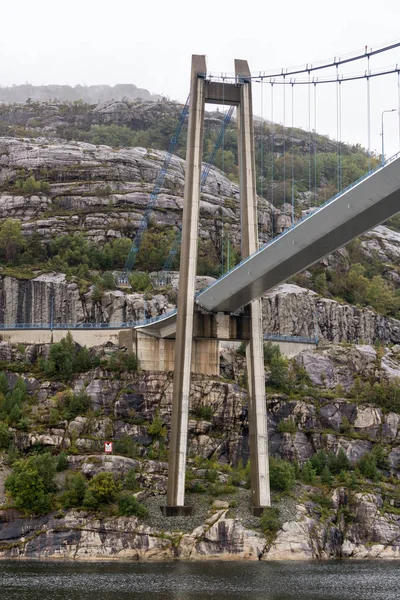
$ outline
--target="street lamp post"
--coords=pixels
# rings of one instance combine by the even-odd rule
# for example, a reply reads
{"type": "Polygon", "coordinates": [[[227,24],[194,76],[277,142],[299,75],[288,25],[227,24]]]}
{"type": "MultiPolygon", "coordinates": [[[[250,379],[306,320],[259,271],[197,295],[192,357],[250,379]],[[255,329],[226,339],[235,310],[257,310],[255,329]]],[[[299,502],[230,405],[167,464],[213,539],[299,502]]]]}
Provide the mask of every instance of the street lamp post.
{"type": "Polygon", "coordinates": [[[381,116],[381,126],[382,146],[382,163],[383,165],[385,161],[384,152],[384,122],[383,117],[385,113],[396,112],[397,112],[397,109],[393,108],[394,109],[390,109],[382,111],[381,116]]]}
{"type": "Polygon", "coordinates": [[[294,226],[294,184],[298,182],[304,181],[304,179],[296,180],[293,179],[292,182],[292,226],[294,226]]]}

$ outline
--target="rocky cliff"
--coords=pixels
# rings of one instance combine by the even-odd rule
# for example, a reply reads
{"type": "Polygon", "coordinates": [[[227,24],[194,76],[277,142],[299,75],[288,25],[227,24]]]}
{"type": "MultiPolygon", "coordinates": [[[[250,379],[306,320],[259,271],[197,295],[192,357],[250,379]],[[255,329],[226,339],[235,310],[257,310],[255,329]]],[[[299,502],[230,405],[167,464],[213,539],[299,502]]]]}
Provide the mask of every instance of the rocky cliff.
{"type": "MultiPolygon", "coordinates": [[[[0,557],[107,559],[151,559],[291,559],[352,557],[357,558],[399,558],[400,520],[398,513],[398,481],[400,466],[400,417],[397,411],[363,398],[363,387],[369,382],[396,383],[400,375],[400,350],[398,346],[382,351],[369,346],[328,346],[317,351],[305,351],[292,362],[303,368],[310,382],[301,394],[268,391],[267,398],[270,456],[287,460],[303,468],[321,450],[337,455],[342,450],[357,474],[350,470],[343,483],[335,486],[298,483],[292,496],[274,495],[274,506],[279,509],[280,523],[275,536],[262,534],[259,520],[249,514],[249,496],[242,474],[237,478],[233,469],[248,457],[247,390],[223,378],[193,375],[189,429],[189,456],[187,474],[187,502],[195,507],[191,518],[163,519],[158,507],[165,502],[167,467],[165,451],[152,435],[150,426],[157,414],[169,430],[172,387],[171,374],[150,372],[116,374],[100,366],[74,378],[70,388],[76,393],[85,392],[90,400],[89,412],[70,420],[54,419],[54,411],[66,386],[60,382],[50,381],[31,372],[29,365],[49,352],[46,346],[21,348],[2,342],[0,348],[1,363],[24,364],[27,372],[23,375],[30,395],[29,428],[12,430],[15,446],[25,453],[37,449],[69,452],[68,471],[81,473],[90,480],[99,473],[109,472],[121,479],[131,470],[135,471],[139,497],[149,511],[145,519],[97,516],[87,511],[63,511],[36,518],[27,518],[13,509],[0,510],[0,557]],[[365,479],[357,469],[361,459],[379,449],[383,458],[381,479],[365,479]],[[130,440],[129,453],[103,456],[102,447],[105,439],[130,440]],[[209,499],[214,490],[219,490],[219,500],[209,499]]],[[[233,351],[225,350],[222,359],[223,370],[235,360],[237,380],[243,375],[243,359],[233,351]]],[[[4,479],[9,472],[9,466],[0,471],[0,502],[4,497],[4,479]]],[[[8,376],[11,386],[18,376],[9,371],[8,376]]],[[[110,352],[108,347],[95,350],[101,356],[110,352]]],[[[57,480],[61,487],[66,476],[61,473],[57,480]]]]}
{"type": "MultiPolygon", "coordinates": [[[[139,148],[116,149],[79,142],[64,143],[46,140],[20,140],[0,136],[0,219],[11,217],[21,220],[24,234],[28,236],[35,231],[47,242],[54,236],[80,231],[92,242],[101,243],[124,235],[133,238],[141,221],[165,156],[164,152],[139,148]],[[15,186],[22,170],[38,174],[38,179],[43,178],[50,185],[47,194],[19,195],[15,186]]],[[[223,222],[229,222],[231,242],[238,245],[240,241],[239,230],[239,193],[238,186],[225,177],[218,169],[212,169],[203,190],[200,211],[199,238],[206,239],[219,236],[223,222]]],[[[181,218],[185,169],[184,160],[173,156],[162,187],[153,206],[150,219],[154,227],[178,228],[181,218]]],[[[267,241],[271,233],[271,206],[267,201],[259,199],[259,220],[262,240],[267,241]]]]}
{"type": "MultiPolygon", "coordinates": [[[[39,275],[31,279],[23,280],[7,276],[0,276],[0,322],[8,324],[17,323],[49,323],[50,321],[62,323],[105,322],[119,323],[142,320],[146,308],[146,318],[155,317],[174,308],[179,277],[175,273],[171,279],[171,292],[167,294],[155,291],[145,300],[143,293],[126,293],[120,290],[105,291],[99,299],[92,299],[93,287],[87,291],[81,291],[77,282],[68,281],[64,274],[50,274],[39,275]]],[[[305,336],[333,342],[360,342],[373,344],[377,341],[396,344],[400,342],[400,323],[397,319],[386,318],[369,309],[363,309],[326,298],[322,298],[314,292],[291,284],[283,284],[263,297],[263,320],[265,333],[286,336],[305,336]]],[[[198,291],[208,286],[212,278],[198,277],[196,287],[198,291]]]]}

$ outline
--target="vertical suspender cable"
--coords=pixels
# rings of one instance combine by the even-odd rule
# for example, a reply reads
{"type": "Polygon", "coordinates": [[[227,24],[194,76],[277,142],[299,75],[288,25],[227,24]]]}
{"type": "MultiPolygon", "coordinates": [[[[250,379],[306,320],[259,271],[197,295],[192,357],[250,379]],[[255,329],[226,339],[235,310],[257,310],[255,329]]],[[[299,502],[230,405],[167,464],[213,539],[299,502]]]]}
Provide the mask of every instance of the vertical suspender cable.
{"type": "Polygon", "coordinates": [[[369,76],[370,70],[370,58],[368,54],[367,76],[366,80],[367,84],[367,121],[368,143],[368,172],[372,171],[371,170],[371,109],[370,86],[370,80],[369,76]]]}
{"type": "Polygon", "coordinates": [[[292,113],[291,117],[292,121],[291,132],[291,146],[292,144],[291,153],[291,171],[292,183],[291,181],[292,187],[292,199],[291,197],[292,205],[292,226],[294,226],[294,85],[292,81],[291,88],[291,105],[292,113]]]}
{"type": "Polygon", "coordinates": [[[339,133],[339,89],[338,70],[338,66],[336,63],[336,112],[337,130],[336,134],[337,142],[337,192],[340,193],[340,158],[339,154],[340,150],[339,133]]]}
{"type": "Polygon", "coordinates": [[[263,198],[263,191],[264,169],[264,149],[263,136],[264,132],[263,109],[263,79],[261,79],[261,109],[260,132],[260,197],[263,198]]]}
{"type": "Polygon", "coordinates": [[[317,206],[317,136],[317,85],[314,81],[314,205],[317,206]]]}
{"type": "Polygon", "coordinates": [[[283,193],[284,213],[286,216],[286,209],[285,205],[286,201],[286,91],[285,76],[283,76],[284,83],[283,86],[283,132],[284,136],[283,147],[283,156],[284,160],[283,169],[283,193]]]}
{"type": "Polygon", "coordinates": [[[309,207],[310,209],[311,197],[311,88],[310,75],[310,71],[308,71],[308,128],[309,132],[308,141],[308,180],[309,202],[309,207]]]}
{"type": "Polygon", "coordinates": [[[274,236],[274,177],[274,137],[275,133],[274,116],[274,94],[273,96],[274,89],[274,85],[272,81],[271,84],[271,143],[271,198],[272,210],[271,217],[271,221],[272,239],[274,236]]]}
{"type": "Polygon", "coordinates": [[[339,79],[339,138],[338,142],[339,146],[339,193],[341,192],[342,188],[342,145],[341,141],[342,135],[342,93],[341,82],[339,79]]]}
{"type": "Polygon", "coordinates": [[[399,132],[399,152],[400,150],[400,70],[397,72],[398,76],[398,108],[399,132]]]}
{"type": "MultiPolygon", "coordinates": [[[[222,196],[221,215],[221,231],[222,235],[221,248],[221,270],[222,268],[221,274],[224,274],[224,221],[223,206],[224,202],[222,196]]],[[[224,157],[225,147],[224,143],[225,137],[225,127],[223,127],[222,140],[222,155],[221,159],[222,169],[223,174],[225,175],[224,168],[224,157]]],[[[225,78],[223,78],[222,92],[223,100],[223,113],[225,119],[225,111],[224,113],[225,105],[225,99],[224,92],[225,78]]]]}

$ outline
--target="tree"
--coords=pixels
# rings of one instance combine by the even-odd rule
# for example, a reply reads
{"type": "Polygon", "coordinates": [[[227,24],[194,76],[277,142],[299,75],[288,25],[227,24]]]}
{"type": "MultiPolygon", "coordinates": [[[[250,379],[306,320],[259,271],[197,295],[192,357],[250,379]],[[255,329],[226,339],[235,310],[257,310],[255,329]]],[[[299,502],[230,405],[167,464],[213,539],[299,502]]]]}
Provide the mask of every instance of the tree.
{"type": "Polygon", "coordinates": [[[18,460],[13,463],[13,472],[7,477],[5,484],[5,488],[7,492],[11,497],[16,507],[24,510],[28,513],[41,514],[46,512],[50,509],[51,503],[51,492],[54,491],[55,459],[48,453],[41,455],[36,455],[24,460],[25,459],[18,460]]]}
{"type": "Polygon", "coordinates": [[[307,460],[304,465],[302,469],[302,478],[305,484],[314,484],[316,479],[316,472],[312,465],[311,461],[307,460]]]}
{"type": "Polygon", "coordinates": [[[148,432],[153,438],[160,439],[165,439],[167,435],[167,429],[162,420],[158,412],[157,411],[151,423],[148,427],[148,432]]]}
{"type": "Polygon", "coordinates": [[[375,480],[379,480],[379,473],[377,467],[377,462],[375,457],[371,452],[366,452],[361,458],[358,462],[358,467],[363,476],[368,479],[375,480]]]}
{"type": "Polygon", "coordinates": [[[289,379],[288,363],[287,359],[283,356],[273,356],[270,362],[270,372],[269,381],[270,385],[280,389],[284,390],[288,387],[289,379]]]}
{"type": "Polygon", "coordinates": [[[142,518],[147,518],[148,512],[145,506],[139,502],[135,496],[125,493],[120,496],[118,504],[118,511],[120,515],[125,516],[136,516],[142,518]]]}
{"type": "Polygon", "coordinates": [[[20,253],[22,251],[26,244],[21,231],[21,222],[8,217],[0,227],[0,250],[6,261],[10,261],[15,264],[20,253]]]}
{"type": "Polygon", "coordinates": [[[11,442],[12,436],[7,426],[4,422],[0,422],[0,450],[7,450],[9,447],[11,442]]]}
{"type": "Polygon", "coordinates": [[[91,509],[96,509],[105,504],[108,504],[115,501],[118,495],[119,488],[111,472],[101,472],[93,477],[88,486],[84,499],[84,506],[91,509]]]}
{"type": "Polygon", "coordinates": [[[269,462],[270,476],[270,480],[271,488],[276,491],[289,492],[294,487],[295,481],[295,474],[293,466],[288,462],[282,459],[276,459],[271,457],[269,462]]]}
{"type": "Polygon", "coordinates": [[[50,349],[49,358],[46,362],[44,368],[46,375],[59,377],[65,381],[69,381],[72,377],[74,370],[75,346],[71,333],[69,331],[65,337],[59,342],[52,345],[50,349]]]}
{"type": "Polygon", "coordinates": [[[65,482],[66,488],[60,498],[62,506],[67,509],[69,508],[82,506],[84,501],[85,494],[87,490],[87,482],[85,478],[81,472],[76,473],[68,473],[65,482]]]}

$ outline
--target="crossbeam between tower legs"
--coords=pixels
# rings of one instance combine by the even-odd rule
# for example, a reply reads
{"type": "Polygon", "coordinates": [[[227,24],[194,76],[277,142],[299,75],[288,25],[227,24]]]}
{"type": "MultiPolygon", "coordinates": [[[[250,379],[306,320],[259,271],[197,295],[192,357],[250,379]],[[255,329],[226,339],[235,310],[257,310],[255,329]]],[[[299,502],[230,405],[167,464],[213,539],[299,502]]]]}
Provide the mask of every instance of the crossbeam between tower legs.
{"type": "Polygon", "coordinates": [[[191,363],[193,332],[195,282],[196,274],[201,172],[203,143],[203,130],[205,99],[204,84],[206,65],[204,56],[194,55],[192,61],[190,99],[183,214],[182,221],[182,233],[176,338],[172,408],[172,413],[167,494],[167,506],[162,507],[163,515],[168,516],[185,515],[190,514],[190,507],[184,506],[188,423],[191,371],[191,363]]]}

